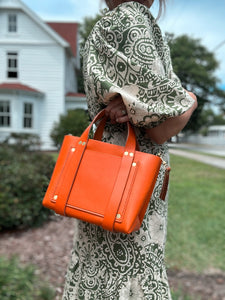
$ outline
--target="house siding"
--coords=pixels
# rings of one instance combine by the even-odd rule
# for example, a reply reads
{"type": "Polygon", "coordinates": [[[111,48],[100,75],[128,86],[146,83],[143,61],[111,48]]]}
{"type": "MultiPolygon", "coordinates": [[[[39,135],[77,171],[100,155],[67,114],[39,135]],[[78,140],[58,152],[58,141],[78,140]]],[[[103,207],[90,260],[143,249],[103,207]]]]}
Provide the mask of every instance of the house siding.
{"type": "Polygon", "coordinates": [[[66,112],[65,101],[65,96],[67,92],[77,92],[77,79],[75,59],[69,50],[67,42],[62,42],[61,37],[55,38],[56,33],[49,34],[53,32],[44,22],[40,24],[41,21],[31,17],[26,12],[26,10],[8,9],[1,9],[0,5],[0,82],[18,82],[34,88],[44,95],[38,96],[31,93],[19,93],[15,91],[3,92],[0,93],[0,100],[9,100],[10,102],[13,116],[10,128],[0,128],[0,135],[5,136],[7,132],[25,132],[36,133],[40,135],[42,144],[42,149],[50,150],[54,148],[50,135],[54,123],[58,121],[60,116],[66,112]],[[18,78],[7,78],[7,52],[14,52],[18,53],[18,78]],[[33,121],[33,129],[24,129],[21,121],[23,118],[23,106],[25,102],[32,103],[34,108],[33,121]],[[18,31],[15,33],[8,33],[8,13],[16,13],[18,22],[18,31]]]}
{"type": "Polygon", "coordinates": [[[65,68],[66,72],[65,77],[65,89],[66,93],[71,92],[77,92],[78,87],[77,86],[77,79],[76,68],[75,70],[76,63],[75,58],[73,61],[67,54],[66,56],[66,63],[65,68]]]}
{"type": "Polygon", "coordinates": [[[34,48],[34,47],[23,49],[23,57],[25,57],[25,64],[21,68],[23,74],[21,80],[31,86],[36,86],[40,91],[44,93],[44,99],[40,116],[40,125],[39,132],[41,136],[46,149],[52,147],[52,143],[49,135],[51,131],[53,125],[55,121],[58,121],[60,115],[65,112],[65,96],[64,77],[65,71],[64,67],[65,55],[64,49],[57,46],[46,46],[42,47],[39,46],[34,48]],[[31,68],[32,72],[28,72],[31,68]]]}

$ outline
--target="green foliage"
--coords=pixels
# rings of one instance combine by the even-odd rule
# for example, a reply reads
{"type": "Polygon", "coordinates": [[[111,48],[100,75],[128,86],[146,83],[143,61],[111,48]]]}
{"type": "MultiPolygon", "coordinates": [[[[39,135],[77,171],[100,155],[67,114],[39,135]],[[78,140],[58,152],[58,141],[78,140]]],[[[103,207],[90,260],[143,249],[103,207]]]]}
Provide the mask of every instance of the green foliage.
{"type": "Polygon", "coordinates": [[[0,148],[0,225],[0,229],[23,228],[40,224],[48,219],[51,213],[50,211],[42,206],[42,200],[54,167],[54,161],[52,157],[46,154],[26,151],[21,152],[21,149],[3,143],[0,148]]]}
{"type": "Polygon", "coordinates": [[[200,298],[196,298],[196,295],[193,299],[193,297],[191,297],[185,293],[181,290],[177,290],[179,291],[171,291],[172,297],[173,300],[200,300],[200,298]]]}
{"type": "Polygon", "coordinates": [[[15,257],[9,260],[8,260],[0,256],[0,300],[29,300],[33,299],[40,300],[54,300],[54,294],[53,290],[49,287],[40,283],[41,281],[35,275],[35,270],[33,266],[29,266],[21,267],[18,261],[15,257]]]}
{"type": "Polygon", "coordinates": [[[201,117],[202,121],[202,125],[203,123],[201,130],[199,131],[203,136],[207,136],[208,134],[209,125],[210,126],[215,125],[225,125],[225,120],[223,114],[215,114],[213,110],[211,109],[205,109],[207,110],[203,110],[201,117]]]}
{"type": "Polygon", "coordinates": [[[192,271],[200,272],[212,268],[224,270],[224,257],[225,249],[224,238],[225,226],[224,220],[225,210],[224,201],[225,187],[224,182],[225,174],[225,170],[210,166],[202,163],[176,156],[171,155],[171,169],[169,210],[168,227],[168,238],[166,252],[168,267],[183,268],[192,271]]]}
{"type": "Polygon", "coordinates": [[[167,35],[171,51],[171,55],[173,63],[174,70],[182,82],[185,87],[190,87],[193,89],[197,87],[208,93],[211,93],[211,88],[214,87],[218,80],[214,74],[219,65],[212,52],[209,52],[201,43],[200,39],[194,39],[186,35],[183,35],[175,38],[174,35],[167,35]]]}
{"type": "Polygon", "coordinates": [[[204,110],[202,114],[202,118],[204,122],[205,126],[218,125],[225,125],[225,120],[223,114],[216,114],[210,109],[206,109],[208,110],[204,110]]]}
{"type": "Polygon", "coordinates": [[[83,49],[85,42],[87,39],[94,26],[100,19],[103,15],[101,12],[100,14],[98,14],[94,17],[86,17],[85,16],[84,21],[81,25],[79,29],[79,33],[81,38],[81,50],[83,49]]]}
{"type": "Polygon", "coordinates": [[[89,118],[87,113],[82,109],[78,109],[74,110],[69,110],[66,115],[61,115],[59,123],[55,123],[51,132],[51,137],[55,145],[55,146],[59,147],[62,143],[64,136],[68,134],[71,134],[75,136],[80,136],[88,125],[89,121],[89,118]]]}
{"type": "Polygon", "coordinates": [[[174,71],[180,79],[184,88],[196,94],[198,98],[198,109],[194,113],[189,123],[186,127],[186,130],[190,130],[197,131],[205,121],[202,118],[202,112],[205,104],[210,103],[220,106],[221,111],[223,111],[225,103],[225,92],[217,87],[220,82],[215,73],[219,65],[218,61],[215,59],[215,55],[202,45],[200,39],[194,39],[186,35],[176,37],[172,34],[167,34],[167,38],[170,48],[174,71]]]}
{"type": "Polygon", "coordinates": [[[24,151],[32,149],[38,150],[40,147],[41,143],[40,138],[39,136],[35,134],[21,133],[11,133],[6,139],[4,142],[4,143],[9,144],[12,146],[16,147],[18,151],[24,151]]]}

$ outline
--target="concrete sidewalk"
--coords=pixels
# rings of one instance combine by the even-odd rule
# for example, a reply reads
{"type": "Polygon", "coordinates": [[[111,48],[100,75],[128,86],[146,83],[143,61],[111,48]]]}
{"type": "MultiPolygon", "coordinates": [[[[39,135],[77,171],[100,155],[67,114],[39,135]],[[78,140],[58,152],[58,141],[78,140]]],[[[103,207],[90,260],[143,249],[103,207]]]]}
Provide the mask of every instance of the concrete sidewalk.
{"type": "Polygon", "coordinates": [[[223,169],[225,169],[225,158],[219,158],[211,156],[205,155],[200,154],[187,151],[186,151],[182,149],[169,148],[169,153],[172,154],[188,158],[210,165],[223,169]]]}
{"type": "Polygon", "coordinates": [[[196,152],[201,152],[198,154],[207,154],[221,156],[221,158],[225,157],[225,144],[224,146],[220,145],[206,145],[200,144],[182,143],[169,143],[169,148],[174,149],[190,150],[196,152]]]}

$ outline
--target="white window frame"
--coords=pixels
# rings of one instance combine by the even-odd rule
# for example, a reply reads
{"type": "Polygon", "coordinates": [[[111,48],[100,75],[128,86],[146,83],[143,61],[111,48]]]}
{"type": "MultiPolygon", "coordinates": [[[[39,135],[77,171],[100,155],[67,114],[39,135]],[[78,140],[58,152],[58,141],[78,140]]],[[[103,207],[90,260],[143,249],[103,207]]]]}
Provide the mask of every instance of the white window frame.
{"type": "Polygon", "coordinates": [[[0,100],[0,127],[3,128],[7,128],[11,126],[11,106],[10,101],[6,100],[0,100]]]}
{"type": "Polygon", "coordinates": [[[9,13],[11,14],[8,14],[8,32],[11,33],[16,33],[17,31],[17,14],[13,13],[9,13]]]}
{"type": "Polygon", "coordinates": [[[23,128],[30,129],[28,128],[33,128],[33,103],[24,102],[26,103],[24,103],[23,112],[24,112],[23,117],[23,128]]]}
{"type": "Polygon", "coordinates": [[[18,53],[16,52],[8,52],[7,55],[7,78],[15,78],[13,79],[18,78],[18,53]]]}

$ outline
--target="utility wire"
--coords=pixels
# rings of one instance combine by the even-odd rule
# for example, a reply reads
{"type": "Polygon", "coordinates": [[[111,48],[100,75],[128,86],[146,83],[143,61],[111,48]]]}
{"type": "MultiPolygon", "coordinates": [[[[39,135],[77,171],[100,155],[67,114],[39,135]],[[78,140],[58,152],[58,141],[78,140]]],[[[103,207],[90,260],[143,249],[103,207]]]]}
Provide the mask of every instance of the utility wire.
{"type": "Polygon", "coordinates": [[[213,50],[215,52],[216,51],[225,44],[225,40],[223,41],[216,46],[213,50]]]}

